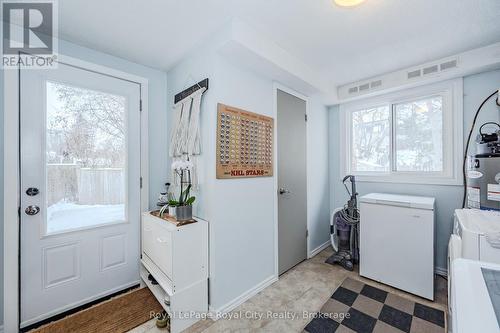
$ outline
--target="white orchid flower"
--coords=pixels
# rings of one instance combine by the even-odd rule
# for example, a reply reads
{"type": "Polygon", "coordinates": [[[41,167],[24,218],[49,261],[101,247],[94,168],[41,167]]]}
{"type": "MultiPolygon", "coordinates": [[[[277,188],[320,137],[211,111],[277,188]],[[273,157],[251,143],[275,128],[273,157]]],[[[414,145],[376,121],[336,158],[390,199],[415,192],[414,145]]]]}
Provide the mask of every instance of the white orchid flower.
{"type": "Polygon", "coordinates": [[[186,161],[178,160],[171,163],[171,169],[177,171],[188,170],[192,170],[194,166],[192,162],[190,161],[186,161]]]}

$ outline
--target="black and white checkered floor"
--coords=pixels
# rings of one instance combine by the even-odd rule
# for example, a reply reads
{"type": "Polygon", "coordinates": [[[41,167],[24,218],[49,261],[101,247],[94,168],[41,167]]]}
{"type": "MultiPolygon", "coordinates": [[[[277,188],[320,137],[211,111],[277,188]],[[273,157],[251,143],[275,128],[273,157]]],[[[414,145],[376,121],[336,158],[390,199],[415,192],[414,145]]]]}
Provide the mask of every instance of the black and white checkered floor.
{"type": "Polygon", "coordinates": [[[305,327],[305,331],[310,333],[329,332],[389,333],[395,332],[424,333],[445,332],[445,315],[443,311],[412,301],[392,293],[374,287],[357,280],[347,278],[324,305],[316,317],[305,327]]]}

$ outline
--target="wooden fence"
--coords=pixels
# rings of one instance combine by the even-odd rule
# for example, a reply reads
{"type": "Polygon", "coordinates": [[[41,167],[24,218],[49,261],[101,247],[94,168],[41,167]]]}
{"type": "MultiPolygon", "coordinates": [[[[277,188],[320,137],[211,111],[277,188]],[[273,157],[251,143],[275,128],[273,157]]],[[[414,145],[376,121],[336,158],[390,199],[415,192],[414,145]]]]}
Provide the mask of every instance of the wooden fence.
{"type": "Polygon", "coordinates": [[[47,200],[49,206],[62,200],[84,205],[99,205],[122,204],[125,202],[125,195],[126,191],[125,184],[125,173],[123,168],[82,168],[75,164],[49,164],[47,167],[47,183],[48,187],[47,192],[47,200]]]}

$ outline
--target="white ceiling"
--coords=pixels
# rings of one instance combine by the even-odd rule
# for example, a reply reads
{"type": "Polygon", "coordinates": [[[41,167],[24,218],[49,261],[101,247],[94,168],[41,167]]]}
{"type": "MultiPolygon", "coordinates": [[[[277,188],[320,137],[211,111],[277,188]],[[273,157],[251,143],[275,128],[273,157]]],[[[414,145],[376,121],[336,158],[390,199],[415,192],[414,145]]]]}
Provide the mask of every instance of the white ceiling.
{"type": "Polygon", "coordinates": [[[235,17],[239,18],[269,38],[310,67],[326,75],[335,84],[342,84],[429,61],[500,41],[500,0],[367,0],[363,5],[353,8],[342,8],[332,5],[330,0],[124,0],[69,0],[59,2],[59,34],[63,39],[155,68],[168,70],[188,52],[235,17]]]}

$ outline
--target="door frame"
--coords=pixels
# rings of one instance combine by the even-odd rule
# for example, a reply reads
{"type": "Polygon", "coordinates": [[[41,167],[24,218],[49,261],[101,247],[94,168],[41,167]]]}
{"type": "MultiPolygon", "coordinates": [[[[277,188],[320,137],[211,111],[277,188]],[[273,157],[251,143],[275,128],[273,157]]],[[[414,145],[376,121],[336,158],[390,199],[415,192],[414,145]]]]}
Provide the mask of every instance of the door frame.
{"type": "MultiPolygon", "coordinates": [[[[18,210],[20,206],[20,165],[19,161],[20,139],[20,79],[21,68],[9,70],[4,70],[4,172],[3,176],[4,182],[4,232],[3,236],[4,246],[4,271],[3,275],[4,281],[4,298],[3,302],[4,320],[4,332],[19,332],[20,316],[20,235],[19,230],[20,218],[18,210]]],[[[57,62],[139,84],[142,105],[140,131],[141,135],[140,152],[141,161],[140,166],[140,172],[143,184],[140,191],[140,206],[141,212],[147,210],[149,205],[148,188],[149,181],[148,140],[148,79],[125,72],[61,54],[57,54],[57,62]]]]}
{"type": "MultiPolygon", "coordinates": [[[[277,140],[278,136],[277,132],[278,132],[278,90],[289,94],[305,101],[306,105],[306,109],[305,113],[307,117],[309,113],[309,97],[298,92],[278,82],[273,82],[273,112],[275,120],[274,125],[275,129],[274,134],[274,140],[275,144],[274,151],[274,195],[274,247],[274,276],[279,279],[279,250],[278,227],[279,223],[278,210],[278,149],[279,149],[277,140]]],[[[308,206],[309,194],[309,181],[307,157],[308,155],[307,143],[308,123],[306,120],[306,186],[307,190],[306,197],[306,207],[308,206]]],[[[310,226],[309,210],[307,210],[306,225],[308,232],[306,240],[307,246],[306,258],[309,259],[311,256],[310,241],[311,237],[309,232],[310,226]]]]}

